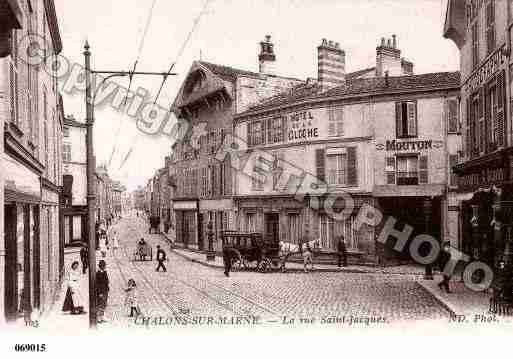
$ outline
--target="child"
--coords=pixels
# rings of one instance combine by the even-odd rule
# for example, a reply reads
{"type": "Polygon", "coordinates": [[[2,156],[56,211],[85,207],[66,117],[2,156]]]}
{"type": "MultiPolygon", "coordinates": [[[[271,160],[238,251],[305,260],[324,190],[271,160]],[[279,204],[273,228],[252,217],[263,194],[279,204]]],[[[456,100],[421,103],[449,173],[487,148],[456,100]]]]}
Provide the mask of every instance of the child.
{"type": "Polygon", "coordinates": [[[126,290],[125,288],[126,293],[126,297],[125,304],[130,307],[130,316],[128,317],[133,317],[135,311],[135,316],[141,315],[140,314],[140,313],[137,302],[136,288],[136,284],[134,280],[129,278],[128,282],[128,286],[126,290]]]}

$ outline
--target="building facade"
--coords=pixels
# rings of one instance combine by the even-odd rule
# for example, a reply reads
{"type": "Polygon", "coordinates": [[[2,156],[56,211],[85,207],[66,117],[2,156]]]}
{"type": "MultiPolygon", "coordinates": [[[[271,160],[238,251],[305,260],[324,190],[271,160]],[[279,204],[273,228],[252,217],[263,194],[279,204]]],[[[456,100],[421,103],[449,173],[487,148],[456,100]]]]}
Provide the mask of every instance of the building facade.
{"type": "Polygon", "coordinates": [[[62,150],[63,170],[63,191],[64,241],[67,246],[75,243],[82,244],[87,238],[87,171],[86,148],[86,134],[87,128],[85,124],[77,121],[71,116],[67,116],[64,121],[63,142],[62,150]]]}
{"type": "MultiPolygon", "coordinates": [[[[0,186],[3,192],[3,204],[1,262],[2,305],[3,311],[0,315],[0,320],[13,321],[24,315],[27,320],[33,315],[48,310],[54,299],[63,270],[64,262],[59,205],[61,200],[62,172],[61,152],[63,124],[63,109],[62,100],[58,92],[55,73],[43,65],[31,66],[22,60],[23,54],[27,52],[27,44],[22,38],[28,33],[38,34],[43,41],[41,48],[47,57],[60,54],[62,47],[53,0],[41,0],[28,2],[6,1],[12,6],[18,3],[20,16],[11,18],[19,20],[20,29],[7,34],[10,41],[10,55],[0,59],[0,117],[2,132],[2,174],[0,186]]],[[[6,2],[2,1],[0,15],[4,15],[6,2]]],[[[2,45],[6,40],[6,33],[2,30],[2,45]]],[[[6,24],[2,18],[2,28],[6,24]]]]}
{"type": "Polygon", "coordinates": [[[280,241],[297,244],[313,240],[320,253],[335,253],[339,235],[344,236],[351,262],[363,264],[389,264],[411,259],[405,254],[396,252],[376,241],[381,227],[357,226],[356,216],[361,207],[366,204],[381,209],[385,217],[393,216],[403,225],[408,224],[418,233],[431,233],[441,240],[450,238],[454,230],[447,206],[448,193],[454,183],[449,174],[450,162],[456,160],[460,146],[458,115],[459,73],[441,73],[413,75],[413,64],[400,56],[395,36],[389,40],[382,39],[376,50],[376,67],[346,74],[343,52],[336,43],[324,40],[318,49],[319,73],[325,73],[326,58],[331,59],[331,74],[336,76],[297,86],[286,93],[269,99],[241,114],[235,115],[235,132],[244,155],[235,160],[234,198],[236,209],[236,230],[262,233],[267,241],[276,243],[280,241]]]}
{"type": "Polygon", "coordinates": [[[460,210],[461,242],[462,250],[473,259],[483,261],[493,268],[502,258],[513,264],[513,254],[510,242],[513,225],[513,189],[510,184],[513,179],[513,166],[511,106],[512,91],[511,40],[512,2],[503,0],[478,0],[458,1],[450,0],[447,7],[444,36],[454,42],[460,50],[461,74],[461,114],[463,121],[464,153],[463,162],[455,167],[459,180],[460,201],[452,204],[460,210]]]}
{"type": "Polygon", "coordinates": [[[176,242],[188,247],[203,250],[207,249],[206,229],[208,223],[212,222],[215,234],[215,240],[219,250],[220,246],[219,232],[224,229],[232,228],[235,218],[233,198],[233,176],[228,162],[218,163],[215,159],[215,153],[225,137],[233,132],[233,116],[246,110],[249,106],[301,83],[301,80],[279,76],[274,73],[274,65],[276,58],[274,46],[269,36],[260,43],[259,72],[245,71],[201,61],[194,62],[174,102],[174,108],[178,118],[182,119],[190,125],[191,129],[185,137],[175,145],[171,156],[170,175],[170,182],[174,184],[173,208],[176,232],[176,242]]]}

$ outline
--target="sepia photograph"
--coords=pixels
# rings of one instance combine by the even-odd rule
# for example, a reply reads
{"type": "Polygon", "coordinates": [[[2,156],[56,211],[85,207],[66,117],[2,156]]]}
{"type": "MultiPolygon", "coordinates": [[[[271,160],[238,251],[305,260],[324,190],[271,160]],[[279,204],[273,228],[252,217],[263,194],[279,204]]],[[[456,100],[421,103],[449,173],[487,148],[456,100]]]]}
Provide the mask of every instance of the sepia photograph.
{"type": "Polygon", "coordinates": [[[175,355],[203,357],[211,351],[224,356],[323,356],[343,336],[346,342],[337,351],[389,345],[382,335],[418,335],[430,344],[453,335],[497,333],[496,339],[513,331],[513,1],[507,0],[88,0],[0,0],[0,202],[0,330],[5,339],[0,345],[8,357],[31,353],[62,355],[172,355],[159,346],[175,345],[189,348],[175,355]],[[224,347],[218,337],[231,338],[224,347]]]}

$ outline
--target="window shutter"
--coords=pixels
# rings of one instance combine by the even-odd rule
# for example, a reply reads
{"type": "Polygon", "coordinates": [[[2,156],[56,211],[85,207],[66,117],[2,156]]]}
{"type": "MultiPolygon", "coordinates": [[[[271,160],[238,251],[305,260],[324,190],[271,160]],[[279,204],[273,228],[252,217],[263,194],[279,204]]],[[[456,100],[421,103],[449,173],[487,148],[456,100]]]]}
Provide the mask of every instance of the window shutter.
{"type": "Polygon", "coordinates": [[[471,103],[470,98],[467,98],[466,101],[466,151],[468,155],[471,155],[472,151],[472,133],[471,128],[472,124],[471,107],[471,103]]]}
{"type": "Polygon", "coordinates": [[[505,75],[503,70],[497,76],[497,100],[498,108],[496,121],[497,133],[497,144],[499,147],[504,146],[505,142],[505,102],[506,98],[505,93],[505,75]]]}
{"type": "Polygon", "coordinates": [[[419,184],[427,184],[428,182],[428,156],[420,156],[419,165],[419,184]]]}
{"type": "Polygon", "coordinates": [[[273,118],[269,118],[268,120],[267,118],[267,142],[269,143],[273,143],[273,118]]]}
{"type": "Polygon", "coordinates": [[[336,136],[337,128],[336,130],[335,112],[334,114],[335,110],[333,108],[329,108],[328,111],[328,135],[331,136],[336,136]]]}
{"type": "Polygon", "coordinates": [[[459,128],[458,119],[458,101],[455,99],[449,99],[448,102],[448,121],[447,119],[448,127],[448,132],[453,133],[454,133],[458,132],[459,128]]]}
{"type": "Polygon", "coordinates": [[[339,108],[336,110],[336,114],[337,132],[337,136],[339,136],[339,137],[344,135],[344,120],[343,122],[344,117],[344,113],[343,108],[339,108]]]}
{"type": "Polygon", "coordinates": [[[347,185],[350,186],[357,186],[358,184],[357,170],[357,166],[356,147],[348,147],[347,150],[347,185]]]}
{"type": "Polygon", "coordinates": [[[408,124],[408,135],[411,136],[417,136],[417,109],[416,107],[417,103],[415,102],[408,102],[407,104],[408,124]]]}
{"type": "Polygon", "coordinates": [[[396,161],[395,157],[386,157],[386,166],[385,170],[386,178],[386,184],[389,185],[395,185],[396,183],[396,161]]]}
{"type": "Polygon", "coordinates": [[[397,102],[396,105],[396,137],[402,137],[404,132],[402,124],[402,104],[399,102],[397,102]]]}
{"type": "Polygon", "coordinates": [[[454,174],[453,167],[457,165],[458,161],[458,155],[449,155],[449,185],[452,186],[457,186],[457,176],[455,173],[454,174]]]}
{"type": "Polygon", "coordinates": [[[326,178],[325,171],[326,173],[325,162],[325,150],[323,149],[317,149],[316,152],[316,175],[318,180],[324,182],[326,182],[326,178]]]}
{"type": "Polygon", "coordinates": [[[287,126],[286,116],[282,116],[281,121],[281,140],[282,142],[286,140],[287,126]]]}

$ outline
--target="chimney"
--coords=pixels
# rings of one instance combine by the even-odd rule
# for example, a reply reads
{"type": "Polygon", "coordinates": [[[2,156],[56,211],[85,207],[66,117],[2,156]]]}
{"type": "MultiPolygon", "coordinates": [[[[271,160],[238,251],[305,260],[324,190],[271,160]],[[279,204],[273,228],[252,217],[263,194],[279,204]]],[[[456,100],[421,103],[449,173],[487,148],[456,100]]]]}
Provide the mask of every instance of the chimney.
{"type": "Polygon", "coordinates": [[[385,38],[382,38],[380,45],[376,49],[376,76],[379,77],[385,76],[384,75],[387,70],[390,76],[401,76],[403,73],[401,65],[401,50],[397,48],[397,40],[396,35],[392,35],[393,40],[388,38],[385,43],[385,38]]]}
{"type": "Polygon", "coordinates": [[[413,71],[414,66],[412,62],[409,61],[404,58],[402,58],[401,61],[402,74],[405,75],[413,75],[414,73],[414,69],[413,71]]]}
{"type": "Polygon", "coordinates": [[[261,46],[259,57],[258,56],[259,62],[259,72],[263,74],[271,75],[275,74],[274,66],[276,59],[274,52],[274,45],[271,41],[271,35],[266,35],[264,41],[260,42],[260,48],[261,46]]]}
{"type": "Polygon", "coordinates": [[[318,79],[323,91],[335,87],[345,84],[345,52],[340,48],[340,44],[337,42],[330,41],[323,39],[321,44],[318,48],[318,79]]]}

